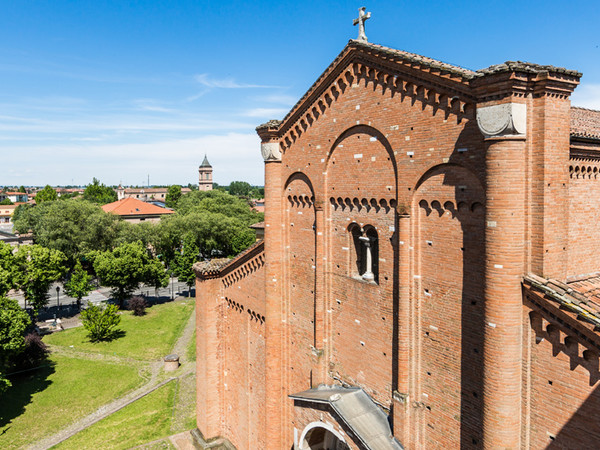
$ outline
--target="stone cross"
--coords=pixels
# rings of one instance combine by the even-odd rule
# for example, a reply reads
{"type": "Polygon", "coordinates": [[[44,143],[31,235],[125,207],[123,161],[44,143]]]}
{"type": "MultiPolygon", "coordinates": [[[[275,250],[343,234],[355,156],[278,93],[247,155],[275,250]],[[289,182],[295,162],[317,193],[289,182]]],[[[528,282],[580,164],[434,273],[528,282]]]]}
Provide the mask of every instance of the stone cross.
{"type": "Polygon", "coordinates": [[[369,12],[365,13],[366,7],[360,7],[359,10],[359,17],[353,20],[353,26],[359,25],[359,34],[357,40],[360,41],[367,42],[367,37],[365,33],[365,21],[371,17],[371,13],[369,12]]]}

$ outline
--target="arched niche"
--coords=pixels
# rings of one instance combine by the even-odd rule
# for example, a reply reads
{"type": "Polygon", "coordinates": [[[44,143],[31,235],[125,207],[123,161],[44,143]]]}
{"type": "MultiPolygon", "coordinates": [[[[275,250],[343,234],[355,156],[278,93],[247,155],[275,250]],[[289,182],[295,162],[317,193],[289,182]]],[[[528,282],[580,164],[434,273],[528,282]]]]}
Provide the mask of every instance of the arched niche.
{"type": "Polygon", "coordinates": [[[365,198],[368,204],[371,199],[377,199],[396,200],[397,192],[397,168],[391,145],[380,131],[368,125],[356,125],[343,132],[333,144],[327,157],[327,177],[328,197],[335,198],[339,197],[352,199],[356,198],[360,203],[365,198]]]}
{"type": "Polygon", "coordinates": [[[296,172],[287,179],[284,188],[284,238],[283,247],[284,257],[283,284],[285,324],[288,330],[285,334],[287,341],[284,347],[290,356],[285,359],[291,362],[287,369],[290,391],[301,391],[310,382],[313,356],[311,350],[315,344],[315,301],[316,269],[316,217],[313,184],[309,177],[301,172],[296,172]]]}

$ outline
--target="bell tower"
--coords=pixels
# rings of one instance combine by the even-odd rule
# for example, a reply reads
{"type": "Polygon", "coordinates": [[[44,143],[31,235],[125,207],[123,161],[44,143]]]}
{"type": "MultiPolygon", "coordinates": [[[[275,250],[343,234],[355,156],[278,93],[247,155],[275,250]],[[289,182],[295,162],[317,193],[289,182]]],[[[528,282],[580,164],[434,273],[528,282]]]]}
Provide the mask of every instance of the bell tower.
{"type": "Polygon", "coordinates": [[[199,168],[199,191],[208,191],[213,189],[213,181],[212,174],[213,170],[212,167],[208,161],[206,154],[204,159],[199,168]]]}

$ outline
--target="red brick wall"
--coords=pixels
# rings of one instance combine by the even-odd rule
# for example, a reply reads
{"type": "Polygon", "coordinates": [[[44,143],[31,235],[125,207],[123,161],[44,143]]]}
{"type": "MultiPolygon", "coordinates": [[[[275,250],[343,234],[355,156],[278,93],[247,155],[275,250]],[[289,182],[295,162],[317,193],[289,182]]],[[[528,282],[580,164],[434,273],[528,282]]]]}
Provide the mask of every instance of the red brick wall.
{"type": "Polygon", "coordinates": [[[557,448],[581,449],[586,448],[596,448],[600,439],[600,424],[597,419],[600,413],[600,389],[597,354],[592,358],[587,358],[586,347],[574,337],[572,332],[549,323],[538,313],[524,306],[524,368],[523,372],[524,398],[524,411],[523,422],[524,442],[528,443],[532,449],[557,448]]]}
{"type": "MultiPolygon", "coordinates": [[[[568,179],[568,99],[563,93],[546,96],[541,86],[534,94],[507,94],[513,81],[501,74],[481,95],[489,97],[486,102],[451,74],[420,73],[415,66],[404,66],[396,77],[376,68],[362,64],[362,58],[330,75],[323,87],[305,99],[309,108],[284,124],[279,136],[260,134],[264,141],[281,140],[282,161],[266,163],[266,276],[260,272],[231,278],[221,290],[218,314],[221,406],[224,433],[240,448],[290,448],[297,433],[322,416],[335,422],[326,412],[295,405],[287,396],[323,382],[361,386],[389,413],[405,398],[401,412],[393,411],[394,431],[401,428],[407,448],[447,448],[544,446],[547,429],[563,442],[579,442],[585,410],[596,416],[595,386],[585,386],[584,376],[565,369],[563,356],[552,356],[542,344],[529,345],[532,332],[522,325],[521,277],[528,269],[560,278],[596,270],[598,226],[595,179],[568,179]],[[526,135],[484,139],[475,121],[475,105],[510,101],[526,102],[529,111],[526,135]],[[348,226],[372,226],[377,230],[379,278],[370,283],[358,277],[354,244],[348,226]],[[544,409],[552,393],[543,382],[555,378],[568,402],[557,401],[544,409]],[[406,213],[405,229],[399,242],[398,215],[406,213]],[[251,320],[266,315],[266,324],[251,320]]],[[[519,72],[523,91],[539,81],[519,72]]]]}
{"type": "Polygon", "coordinates": [[[265,371],[265,351],[264,254],[260,243],[257,248],[231,264],[221,277],[198,281],[197,305],[212,304],[211,315],[198,314],[198,342],[201,348],[208,348],[211,353],[216,351],[216,360],[207,359],[199,352],[199,358],[198,397],[199,418],[203,416],[205,409],[216,410],[219,424],[218,432],[212,427],[206,428],[206,422],[198,420],[199,429],[209,438],[220,436],[226,437],[238,448],[265,448],[266,437],[265,432],[266,415],[264,409],[258,405],[264,405],[266,392],[265,371]],[[216,330],[216,340],[206,343],[207,337],[216,330]],[[218,392],[218,398],[214,397],[213,392],[218,392]]]}
{"type": "Polygon", "coordinates": [[[299,392],[311,388],[311,374],[314,344],[315,310],[315,270],[316,266],[315,243],[315,221],[314,196],[310,187],[303,179],[293,178],[285,187],[286,218],[285,223],[286,236],[284,257],[285,285],[285,295],[288,300],[284,309],[286,337],[284,343],[287,352],[284,364],[284,372],[287,377],[286,385],[289,393],[299,392]]]}
{"type": "Polygon", "coordinates": [[[329,373],[349,384],[362,387],[379,402],[389,406],[391,402],[393,353],[393,317],[394,249],[392,245],[395,228],[396,177],[390,154],[368,127],[358,127],[339,140],[328,161],[327,170],[328,195],[327,202],[328,223],[326,231],[328,235],[331,288],[328,313],[332,328],[331,343],[332,350],[329,362],[329,373]],[[356,263],[357,255],[354,241],[349,230],[351,224],[360,227],[373,226],[377,232],[377,262],[379,275],[376,282],[367,282],[359,276],[356,263]]]}
{"type": "Polygon", "coordinates": [[[480,437],[482,396],[481,374],[483,367],[482,333],[484,304],[482,279],[484,264],[484,197],[480,181],[466,169],[454,166],[442,166],[430,172],[420,184],[415,197],[415,245],[417,254],[414,295],[419,303],[419,333],[421,365],[421,382],[418,400],[426,405],[425,419],[427,428],[425,443],[426,447],[470,447],[482,442],[480,437]]]}
{"type": "MultiPolygon", "coordinates": [[[[600,165],[598,161],[581,158],[572,158],[569,163],[569,194],[568,271],[568,276],[579,276],[592,274],[600,271],[600,239],[597,238],[600,234],[600,200],[600,175],[599,171],[600,165]]],[[[594,148],[591,146],[585,146],[585,150],[594,148]]],[[[600,145],[595,149],[600,152],[600,145]]]]}

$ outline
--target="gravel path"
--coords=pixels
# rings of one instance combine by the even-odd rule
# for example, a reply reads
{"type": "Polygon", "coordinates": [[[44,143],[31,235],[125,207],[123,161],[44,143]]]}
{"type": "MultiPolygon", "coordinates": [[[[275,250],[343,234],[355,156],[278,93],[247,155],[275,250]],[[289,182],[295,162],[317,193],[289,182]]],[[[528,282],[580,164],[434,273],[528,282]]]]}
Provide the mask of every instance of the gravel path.
{"type": "MultiPolygon", "coordinates": [[[[45,450],[63,441],[134,402],[172,381],[178,379],[182,387],[181,391],[188,391],[190,386],[190,379],[195,380],[195,361],[186,361],[186,349],[193,334],[195,326],[195,310],[194,310],[180,337],[175,344],[171,352],[180,355],[181,366],[176,373],[177,375],[161,382],[158,381],[163,365],[162,361],[153,362],[149,364],[150,372],[150,378],[144,385],[124,396],[99,408],[87,416],[82,418],[55,434],[34,444],[28,448],[32,450],[45,450]]],[[[58,353],[75,354],[89,358],[97,358],[98,355],[85,352],[80,352],[63,349],[52,349],[58,353]]],[[[174,412],[176,421],[183,420],[178,417],[186,410],[186,405],[177,404],[174,412]]],[[[124,362],[129,360],[125,358],[113,357],[103,355],[99,358],[124,362]]],[[[180,395],[180,399],[186,395],[180,395]]]]}

